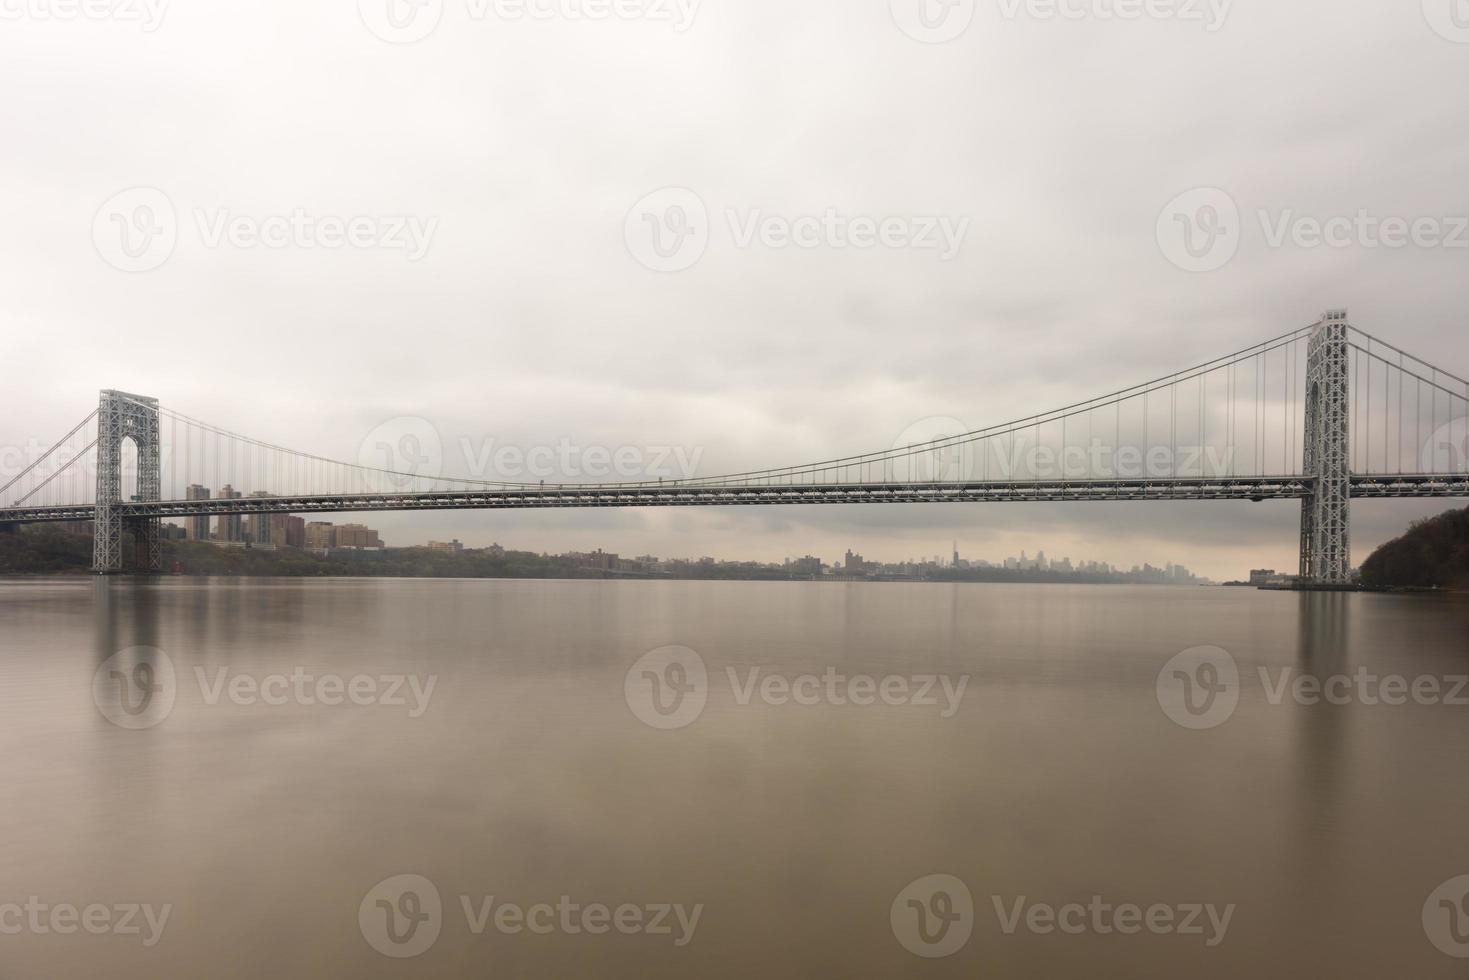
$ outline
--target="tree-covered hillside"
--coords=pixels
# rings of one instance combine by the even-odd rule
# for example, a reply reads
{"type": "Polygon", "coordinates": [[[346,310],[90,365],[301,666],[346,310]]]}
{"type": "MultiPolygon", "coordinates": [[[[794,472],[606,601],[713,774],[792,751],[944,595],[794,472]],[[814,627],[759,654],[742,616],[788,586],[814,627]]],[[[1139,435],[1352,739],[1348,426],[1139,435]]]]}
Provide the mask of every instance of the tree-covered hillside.
{"type": "Polygon", "coordinates": [[[1377,588],[1469,588],[1469,507],[1413,523],[1406,534],[1383,545],[1362,564],[1362,581],[1365,586],[1377,588]]]}

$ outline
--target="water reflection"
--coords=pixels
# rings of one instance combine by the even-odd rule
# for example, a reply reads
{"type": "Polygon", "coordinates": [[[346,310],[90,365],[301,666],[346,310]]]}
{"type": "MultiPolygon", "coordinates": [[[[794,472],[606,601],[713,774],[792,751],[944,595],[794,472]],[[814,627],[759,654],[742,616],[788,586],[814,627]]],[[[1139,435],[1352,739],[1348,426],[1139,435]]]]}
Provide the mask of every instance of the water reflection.
{"type": "Polygon", "coordinates": [[[165,939],[149,951],[108,938],[0,937],[8,974],[60,976],[404,975],[628,976],[833,975],[1228,977],[1451,975],[1417,922],[1418,908],[1436,884],[1469,867],[1469,790],[1461,776],[1467,712],[1446,707],[1270,704],[1258,670],[1325,679],[1365,665],[1377,672],[1464,669],[1469,602],[1414,604],[1368,596],[1117,587],[716,583],[209,581],[170,579],[0,583],[0,774],[10,798],[0,809],[0,892],[174,904],[165,939]],[[433,947],[408,964],[380,954],[358,930],[358,908],[380,881],[417,874],[443,892],[445,914],[459,914],[461,895],[495,895],[527,907],[539,901],[702,903],[707,908],[695,939],[682,949],[636,937],[478,935],[448,918],[433,947]],[[1084,900],[1238,903],[1228,941],[1208,950],[1177,938],[1004,932],[992,904],[1022,895],[1053,903],[1084,900]],[[972,678],[959,710],[738,700],[727,677],[769,674],[962,674],[972,678]],[[433,675],[441,681],[423,713],[382,705],[211,700],[199,677],[261,681],[300,670],[313,675],[433,675]],[[1232,718],[1208,730],[1186,730],[1163,713],[1156,680],[1168,658],[1204,643],[1237,659],[1245,691],[1232,718]],[[920,961],[893,935],[889,911],[905,885],[941,873],[972,889],[977,919],[967,943],[944,960],[920,961]],[[714,688],[697,720],[673,731],[644,725],[626,700],[626,672],[640,657],[673,643],[699,653],[714,688]]]}

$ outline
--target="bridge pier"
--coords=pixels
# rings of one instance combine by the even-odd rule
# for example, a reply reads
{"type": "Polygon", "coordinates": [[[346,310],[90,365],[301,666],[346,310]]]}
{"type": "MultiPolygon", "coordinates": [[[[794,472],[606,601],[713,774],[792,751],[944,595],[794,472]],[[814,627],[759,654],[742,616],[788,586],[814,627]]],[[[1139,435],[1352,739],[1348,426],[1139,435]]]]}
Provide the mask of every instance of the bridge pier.
{"type": "Polygon", "coordinates": [[[1300,577],[1312,585],[1338,585],[1347,583],[1350,576],[1350,370],[1348,340],[1349,323],[1347,310],[1328,311],[1312,333],[1308,348],[1304,441],[1304,475],[1313,480],[1313,493],[1302,501],[1300,556],[1300,577]]]}
{"type": "Polygon", "coordinates": [[[126,571],[159,572],[162,565],[161,540],[161,518],[134,518],[125,512],[122,481],[122,449],[124,441],[131,440],[137,449],[137,491],[133,498],[138,501],[156,501],[161,499],[161,445],[157,400],[114,390],[101,391],[98,416],[96,501],[95,505],[93,573],[114,574],[126,571]],[[124,547],[125,539],[133,543],[131,550],[124,547]]]}

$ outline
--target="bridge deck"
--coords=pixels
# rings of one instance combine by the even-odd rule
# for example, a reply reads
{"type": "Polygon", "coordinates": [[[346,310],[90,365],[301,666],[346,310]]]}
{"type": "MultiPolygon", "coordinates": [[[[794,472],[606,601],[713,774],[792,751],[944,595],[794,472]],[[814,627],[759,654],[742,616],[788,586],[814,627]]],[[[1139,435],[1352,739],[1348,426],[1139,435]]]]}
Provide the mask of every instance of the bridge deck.
{"type": "MultiPolygon", "coordinates": [[[[134,502],[119,507],[129,517],[175,517],[273,513],[295,514],[450,509],[606,508],[611,507],[823,505],[845,504],[1124,501],[1242,500],[1300,499],[1310,495],[1312,481],[1299,476],[1254,478],[938,483],[898,483],[775,485],[640,484],[617,486],[570,485],[538,488],[418,493],[383,493],[134,502]]],[[[1414,474],[1387,476],[1353,476],[1351,496],[1360,498],[1469,496],[1469,475],[1414,474]]],[[[92,505],[0,510],[0,523],[91,520],[92,505]]]]}

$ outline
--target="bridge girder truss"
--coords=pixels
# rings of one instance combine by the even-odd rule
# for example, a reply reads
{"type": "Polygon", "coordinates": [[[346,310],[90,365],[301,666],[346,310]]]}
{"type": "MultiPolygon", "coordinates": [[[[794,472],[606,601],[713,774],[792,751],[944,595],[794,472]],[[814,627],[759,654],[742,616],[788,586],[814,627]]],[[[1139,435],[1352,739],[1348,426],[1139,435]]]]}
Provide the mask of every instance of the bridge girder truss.
{"type": "MultiPolygon", "coordinates": [[[[1208,480],[1095,481],[909,485],[819,485],[795,487],[717,486],[616,489],[604,487],[565,487],[521,491],[346,495],[194,500],[122,503],[115,508],[125,518],[152,518],[290,513],[346,513],[400,510],[433,510],[691,506],[792,506],[826,504],[1053,502],[1097,501],[1304,500],[1312,494],[1312,482],[1296,476],[1270,479],[1208,480]]],[[[1351,493],[1354,498],[1444,498],[1469,496],[1469,477],[1462,474],[1412,474],[1388,476],[1352,476],[1351,493]]],[[[94,519],[92,505],[26,508],[0,511],[0,523],[78,522],[94,519]]]]}

